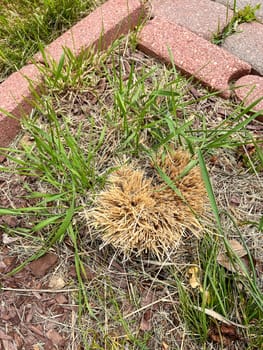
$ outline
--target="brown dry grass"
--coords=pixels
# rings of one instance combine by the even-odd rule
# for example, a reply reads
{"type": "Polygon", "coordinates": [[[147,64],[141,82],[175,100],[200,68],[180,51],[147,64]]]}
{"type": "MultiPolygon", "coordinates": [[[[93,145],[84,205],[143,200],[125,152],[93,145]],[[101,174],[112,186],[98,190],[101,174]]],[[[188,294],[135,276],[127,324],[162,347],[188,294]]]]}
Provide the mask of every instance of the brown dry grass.
{"type": "Polygon", "coordinates": [[[98,228],[104,244],[111,244],[126,255],[136,251],[139,255],[142,251],[153,253],[160,258],[177,248],[184,234],[188,231],[199,237],[201,227],[196,216],[203,213],[206,198],[206,193],[199,168],[196,166],[180,179],[181,174],[190,161],[190,156],[187,151],[175,150],[168,153],[164,159],[160,157],[157,161],[158,166],[173,180],[182,197],[181,197],[160,178],[160,185],[153,185],[151,178],[147,178],[144,170],[137,170],[130,166],[125,166],[116,171],[110,178],[106,189],[99,194],[93,211],[87,213],[92,217],[88,221],[98,228]]]}

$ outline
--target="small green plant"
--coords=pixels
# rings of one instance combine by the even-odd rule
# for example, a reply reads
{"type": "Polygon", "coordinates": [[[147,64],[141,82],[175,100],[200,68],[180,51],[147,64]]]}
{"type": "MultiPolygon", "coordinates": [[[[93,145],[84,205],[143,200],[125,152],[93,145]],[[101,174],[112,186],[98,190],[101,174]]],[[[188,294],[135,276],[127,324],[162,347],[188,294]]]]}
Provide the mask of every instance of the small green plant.
{"type": "MultiPolygon", "coordinates": [[[[222,324],[231,329],[236,340],[240,338],[248,339],[248,349],[260,349],[262,338],[260,331],[262,324],[263,311],[262,306],[262,294],[255,280],[247,274],[245,277],[236,273],[231,273],[218,264],[217,259],[220,244],[220,241],[207,234],[200,245],[199,262],[196,268],[199,272],[201,276],[198,287],[190,288],[188,281],[182,282],[185,278],[176,274],[174,276],[178,290],[181,308],[181,314],[188,327],[195,336],[196,340],[202,343],[213,339],[214,328],[218,328],[220,335],[220,329],[222,324]]],[[[227,345],[229,341],[225,335],[221,333],[222,339],[217,342],[222,344],[227,345]]],[[[221,237],[221,239],[230,251],[227,240],[221,237]]],[[[252,265],[251,270],[255,267],[252,265]]],[[[242,266],[241,262],[238,263],[242,266]]]]}
{"type": "Polygon", "coordinates": [[[237,31],[237,26],[240,24],[245,23],[249,23],[257,20],[256,15],[256,11],[260,9],[261,5],[262,4],[258,4],[254,6],[254,7],[249,4],[243,8],[237,11],[234,8],[234,15],[229,23],[224,27],[222,31],[215,34],[214,35],[212,39],[212,42],[217,45],[221,45],[225,40],[228,37],[233,34],[237,31]]]}

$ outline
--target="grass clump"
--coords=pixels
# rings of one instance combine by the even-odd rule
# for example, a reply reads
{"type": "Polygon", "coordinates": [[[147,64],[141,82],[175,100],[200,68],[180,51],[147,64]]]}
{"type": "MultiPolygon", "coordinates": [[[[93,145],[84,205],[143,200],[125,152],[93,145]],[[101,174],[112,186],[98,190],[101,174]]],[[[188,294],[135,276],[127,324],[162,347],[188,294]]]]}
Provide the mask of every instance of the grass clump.
{"type": "Polygon", "coordinates": [[[51,42],[67,29],[71,27],[77,21],[94,9],[94,7],[103,1],[90,0],[86,1],[80,0],[47,0],[39,1],[17,0],[15,1],[1,1],[0,8],[1,15],[0,20],[0,81],[2,81],[11,73],[24,66],[31,57],[42,47],[51,42]]]}
{"type": "Polygon", "coordinates": [[[256,13],[256,11],[260,9],[261,5],[262,4],[258,4],[254,6],[254,7],[249,4],[243,8],[237,11],[235,10],[234,16],[233,16],[228,24],[224,27],[222,31],[213,35],[212,42],[217,45],[219,45],[223,44],[227,37],[237,32],[237,28],[239,24],[245,23],[249,23],[257,20],[256,13]]]}
{"type": "Polygon", "coordinates": [[[183,276],[178,277],[178,272],[175,277],[182,302],[182,316],[198,340],[205,341],[213,341],[219,344],[220,348],[229,347],[239,341],[243,349],[261,349],[263,337],[258,331],[262,326],[263,307],[262,306],[262,291],[258,284],[256,276],[254,274],[254,264],[252,261],[244,265],[238,258],[236,253],[231,249],[229,241],[223,236],[215,240],[213,236],[206,235],[200,244],[199,259],[195,265],[199,275],[197,287],[193,285],[189,286],[189,282],[181,283],[183,276]],[[228,251],[229,261],[235,260],[239,269],[231,272],[218,264],[217,257],[223,245],[228,251]]]}
{"type": "Polygon", "coordinates": [[[201,227],[195,215],[203,214],[206,197],[205,190],[198,167],[194,167],[184,177],[182,173],[189,164],[190,156],[187,152],[174,150],[162,158],[157,160],[159,168],[162,172],[157,185],[153,185],[153,179],[146,177],[144,170],[136,170],[129,166],[122,167],[111,175],[107,189],[100,193],[92,213],[94,225],[102,228],[101,237],[105,244],[111,244],[128,255],[135,251],[139,254],[143,252],[149,252],[159,257],[166,255],[178,246],[183,236],[189,232],[199,237],[201,227]],[[171,179],[168,184],[164,181],[163,175],[171,179]]]}

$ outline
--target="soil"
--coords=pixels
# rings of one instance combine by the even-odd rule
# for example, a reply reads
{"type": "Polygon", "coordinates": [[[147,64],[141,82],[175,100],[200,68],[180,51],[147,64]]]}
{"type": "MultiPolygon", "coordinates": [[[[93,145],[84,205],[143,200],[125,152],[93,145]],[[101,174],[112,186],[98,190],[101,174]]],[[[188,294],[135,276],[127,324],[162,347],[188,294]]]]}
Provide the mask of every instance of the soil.
{"type": "MultiPolygon", "coordinates": [[[[33,241],[26,233],[26,229],[31,227],[37,219],[27,214],[19,216],[8,215],[0,217],[0,269],[1,283],[0,306],[0,349],[21,350],[85,349],[80,337],[90,328],[96,342],[101,337],[95,321],[86,314],[81,326],[78,322],[77,287],[77,276],[74,265],[74,249],[67,239],[59,246],[54,247],[48,254],[31,263],[14,275],[7,275],[15,268],[39,248],[43,238],[40,233],[33,241]],[[19,235],[8,236],[8,227],[18,231],[19,235]]],[[[80,224],[81,251],[85,260],[85,285],[90,294],[89,302],[96,311],[96,317],[107,325],[108,332],[103,341],[105,349],[114,349],[107,342],[107,337],[122,339],[124,331],[123,325],[105,319],[105,308],[113,316],[116,312],[104,299],[101,303],[101,294],[110,295],[115,292],[124,318],[133,322],[134,334],[146,334],[154,329],[154,337],[149,337],[147,345],[149,349],[172,349],[176,347],[186,349],[199,349],[185,330],[176,309],[177,298],[178,293],[175,286],[173,294],[169,293],[166,284],[174,284],[169,273],[170,265],[167,261],[161,265],[153,259],[135,258],[131,261],[126,261],[117,256],[112,248],[108,247],[101,252],[98,242],[86,238],[88,229],[84,224],[84,220],[81,216],[77,218],[80,224]],[[134,304],[127,296],[135,294],[140,296],[140,306],[134,304]],[[141,268],[145,272],[140,275],[141,268]],[[150,303],[152,308],[146,308],[150,303]]],[[[261,179],[248,167],[244,160],[247,153],[254,151],[245,146],[235,150],[220,150],[215,154],[207,158],[208,169],[214,186],[215,195],[222,214],[223,225],[229,238],[238,238],[235,227],[227,213],[231,213],[240,224],[240,230],[260,268],[263,260],[263,236],[252,222],[258,222],[263,211],[263,192],[261,179]]],[[[72,120],[72,126],[87,112],[97,114],[104,100],[105,111],[112,102],[111,89],[103,78],[98,80],[96,94],[79,91],[71,92],[66,91],[53,96],[58,115],[65,112],[72,120]],[[98,96],[100,96],[100,107],[98,105],[98,96]]],[[[37,191],[40,185],[35,179],[28,176],[2,174],[0,180],[0,207],[11,208],[27,207],[37,204],[36,200],[26,198],[27,192],[26,184],[37,191]]],[[[225,101],[217,97],[211,97],[198,102],[192,109],[206,116],[207,122],[211,128],[216,125],[231,113],[231,106],[225,101]]],[[[171,264],[181,271],[198,255],[196,240],[187,240],[171,264]]],[[[136,62],[138,70],[142,65],[151,66],[155,61],[138,52],[132,53],[126,52],[123,62],[129,67],[131,58],[136,62]]],[[[198,98],[207,92],[196,85],[191,85],[185,98],[191,97],[198,98]]],[[[244,341],[239,343],[239,336],[231,334],[231,341],[228,345],[227,349],[245,349],[244,341]]],[[[263,125],[255,121],[247,127],[258,138],[263,133],[263,125]]],[[[101,157],[104,168],[113,162],[106,156],[110,153],[110,149],[105,149],[101,157]]],[[[215,339],[208,349],[220,349],[215,339]]],[[[135,349],[127,343],[123,340],[123,349],[135,349]]],[[[19,148],[19,140],[26,135],[21,134],[17,142],[19,148]]],[[[217,333],[210,337],[218,340],[217,333]]],[[[12,161],[6,160],[4,165],[9,165],[12,161]]],[[[200,126],[200,118],[196,123],[196,127],[200,126]]],[[[88,135],[90,125],[86,125],[88,135]]],[[[263,280],[259,277],[262,289],[263,280]]],[[[85,338],[90,341],[89,334],[85,338]]]]}

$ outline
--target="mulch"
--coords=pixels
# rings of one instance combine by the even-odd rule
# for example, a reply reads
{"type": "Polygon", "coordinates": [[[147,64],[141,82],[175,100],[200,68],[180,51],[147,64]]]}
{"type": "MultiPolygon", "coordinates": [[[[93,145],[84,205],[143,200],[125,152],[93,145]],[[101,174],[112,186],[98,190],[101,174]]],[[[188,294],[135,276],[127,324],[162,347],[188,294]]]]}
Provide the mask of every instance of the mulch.
{"type": "Polygon", "coordinates": [[[49,350],[64,349],[69,336],[68,329],[63,333],[63,328],[71,328],[68,324],[76,310],[77,306],[72,304],[66,288],[64,292],[52,293],[52,289],[44,277],[48,273],[53,270],[58,263],[58,259],[55,254],[49,253],[45,256],[31,263],[24,269],[12,276],[7,275],[13,268],[17,266],[19,259],[13,255],[11,245],[1,249],[0,258],[0,279],[2,289],[0,295],[0,349],[7,350],[32,349],[36,350],[41,349],[49,350]],[[51,292],[44,292],[48,290],[51,292]]]}

